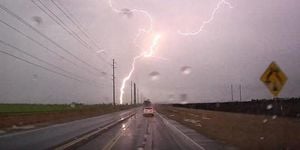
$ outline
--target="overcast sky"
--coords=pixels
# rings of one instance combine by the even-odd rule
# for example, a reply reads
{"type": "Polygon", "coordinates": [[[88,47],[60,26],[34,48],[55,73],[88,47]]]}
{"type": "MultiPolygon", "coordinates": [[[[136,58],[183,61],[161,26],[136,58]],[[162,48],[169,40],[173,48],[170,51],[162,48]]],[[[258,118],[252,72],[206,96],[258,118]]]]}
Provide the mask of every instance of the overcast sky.
{"type": "MultiPolygon", "coordinates": [[[[141,59],[136,62],[136,67],[131,79],[136,82],[140,92],[145,96],[156,102],[204,102],[231,101],[230,85],[233,84],[234,96],[235,101],[239,99],[239,84],[242,84],[242,94],[243,100],[249,100],[253,98],[272,98],[271,94],[259,79],[263,72],[272,61],[276,61],[289,78],[279,97],[300,96],[300,19],[300,0],[254,0],[250,1],[228,0],[234,8],[224,5],[220,6],[211,23],[207,24],[199,34],[194,36],[181,36],[176,31],[196,31],[204,21],[208,20],[219,0],[195,0],[185,1],[175,0],[171,1],[153,0],[113,0],[112,4],[116,9],[124,10],[124,13],[116,13],[109,6],[108,0],[36,0],[32,1],[16,0],[0,0],[1,7],[0,12],[0,103],[69,103],[73,101],[87,103],[111,103],[112,95],[111,77],[112,73],[112,58],[116,59],[117,100],[119,100],[119,90],[122,80],[129,72],[134,57],[144,51],[148,50],[155,34],[160,34],[161,38],[155,50],[154,57],[141,59]],[[153,18],[153,32],[141,35],[137,41],[138,47],[133,42],[140,28],[149,28],[149,20],[142,13],[129,11],[133,9],[146,10],[153,18]],[[59,8],[63,8],[69,16],[65,16],[59,8]],[[20,17],[18,19],[7,12],[11,12],[20,17]],[[68,17],[75,21],[75,25],[68,17]]],[[[125,89],[124,102],[130,102],[130,82],[127,82],[125,89]]]]}

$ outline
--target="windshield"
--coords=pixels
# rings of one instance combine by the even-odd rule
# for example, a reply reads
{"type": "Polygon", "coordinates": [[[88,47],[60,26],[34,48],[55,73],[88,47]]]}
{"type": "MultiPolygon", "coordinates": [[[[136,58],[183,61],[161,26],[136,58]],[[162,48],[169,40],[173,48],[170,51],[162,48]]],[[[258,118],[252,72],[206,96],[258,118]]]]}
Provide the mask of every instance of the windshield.
{"type": "Polygon", "coordinates": [[[142,0],[27,0],[0,0],[0,149],[31,149],[67,148],[76,149],[220,149],[226,148],[241,149],[296,149],[300,147],[300,68],[300,27],[300,1],[262,0],[245,1],[227,0],[152,1],[142,0]],[[73,145],[68,143],[76,138],[79,142],[73,145]],[[146,112],[142,110],[147,107],[156,111],[146,112]],[[42,132],[49,134],[38,137],[42,132]],[[79,141],[85,135],[87,140],[79,141]]]}

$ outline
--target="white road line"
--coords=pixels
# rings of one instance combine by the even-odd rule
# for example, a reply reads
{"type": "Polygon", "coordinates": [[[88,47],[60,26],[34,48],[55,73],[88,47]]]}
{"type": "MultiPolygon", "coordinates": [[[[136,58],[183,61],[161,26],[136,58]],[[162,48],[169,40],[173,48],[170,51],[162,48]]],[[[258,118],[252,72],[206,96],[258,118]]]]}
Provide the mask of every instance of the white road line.
{"type": "Polygon", "coordinates": [[[157,115],[162,118],[164,122],[166,122],[168,126],[172,127],[174,129],[183,136],[191,142],[200,149],[203,150],[205,150],[205,148],[197,143],[192,139],[185,134],[175,126],[173,125],[166,119],[157,112],[157,115]]]}
{"type": "Polygon", "coordinates": [[[62,145],[55,148],[55,150],[62,150],[67,149],[82,141],[86,140],[93,136],[110,128],[117,124],[118,124],[127,119],[133,116],[136,113],[132,114],[131,114],[123,118],[122,118],[115,122],[110,123],[110,124],[105,126],[105,127],[100,128],[95,131],[92,131],[92,132],[82,136],[76,139],[66,143],[62,145]]]}

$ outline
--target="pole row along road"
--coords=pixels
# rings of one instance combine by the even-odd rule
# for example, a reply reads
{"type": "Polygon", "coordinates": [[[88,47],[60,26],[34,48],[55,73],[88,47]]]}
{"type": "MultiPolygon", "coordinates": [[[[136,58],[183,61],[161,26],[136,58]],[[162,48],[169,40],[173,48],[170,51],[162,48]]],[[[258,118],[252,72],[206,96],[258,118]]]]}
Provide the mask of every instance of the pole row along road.
{"type": "Polygon", "coordinates": [[[142,108],[132,109],[90,118],[70,122],[27,131],[8,134],[0,136],[0,149],[11,150],[15,149],[19,150],[58,149],[56,150],[65,149],[94,150],[111,150],[109,149],[118,150],[181,150],[205,150],[232,149],[232,148],[210,139],[202,135],[191,129],[185,127],[175,121],[167,119],[166,117],[156,112],[153,117],[144,117],[142,114],[142,108]]]}

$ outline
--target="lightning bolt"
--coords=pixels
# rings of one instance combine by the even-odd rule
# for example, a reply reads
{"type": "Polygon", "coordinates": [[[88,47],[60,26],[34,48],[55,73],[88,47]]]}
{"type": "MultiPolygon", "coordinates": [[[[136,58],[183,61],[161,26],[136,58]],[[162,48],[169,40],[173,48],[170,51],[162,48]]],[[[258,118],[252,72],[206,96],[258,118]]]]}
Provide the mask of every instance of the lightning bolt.
{"type": "MultiPolygon", "coordinates": [[[[123,100],[124,90],[127,82],[131,77],[135,69],[135,65],[138,60],[142,58],[145,58],[154,57],[154,52],[157,48],[161,36],[160,34],[156,34],[153,39],[149,49],[134,57],[133,60],[129,74],[122,80],[122,82],[120,90],[120,104],[123,104],[123,100]]],[[[118,9],[114,7],[113,8],[112,0],[108,0],[109,5],[110,9],[116,13],[129,15],[135,12],[143,14],[149,21],[149,27],[147,28],[139,28],[137,33],[133,41],[134,45],[139,48],[136,41],[143,35],[141,34],[149,34],[153,32],[153,19],[149,12],[145,11],[146,10],[134,9],[118,9]]],[[[226,5],[230,8],[233,8],[231,4],[225,0],[220,0],[217,4],[215,8],[213,10],[208,20],[204,21],[200,26],[198,30],[193,32],[183,32],[180,30],[177,31],[178,34],[184,36],[191,36],[199,34],[205,27],[207,24],[211,23],[214,19],[216,14],[221,7],[222,5],[226,5]]]]}
{"type": "Polygon", "coordinates": [[[210,23],[214,20],[216,14],[221,7],[222,5],[226,5],[230,8],[232,8],[234,7],[230,4],[232,3],[230,3],[225,0],[220,0],[217,4],[215,8],[213,10],[211,14],[211,15],[208,20],[204,21],[200,26],[197,31],[191,32],[183,32],[180,30],[179,30],[176,32],[180,35],[187,36],[192,36],[197,35],[201,32],[202,32],[206,25],[210,23]]]}
{"type": "Polygon", "coordinates": [[[122,81],[121,87],[120,90],[120,104],[123,104],[123,100],[124,90],[126,83],[130,78],[133,73],[135,69],[135,64],[137,60],[145,57],[152,57],[154,52],[157,47],[159,40],[161,37],[161,35],[160,34],[156,34],[154,38],[150,47],[149,50],[144,52],[139,55],[134,57],[131,67],[131,69],[129,73],[122,81]]]}
{"type": "MultiPolygon", "coordinates": [[[[146,10],[134,9],[118,9],[113,6],[112,1],[113,0],[108,0],[109,6],[115,13],[119,13],[120,14],[125,13],[129,14],[134,12],[143,14],[149,21],[149,27],[147,28],[139,28],[137,33],[133,41],[134,45],[139,48],[136,41],[143,35],[141,34],[149,34],[153,32],[153,19],[149,12],[145,11],[146,10]]],[[[123,99],[124,91],[127,81],[129,80],[133,73],[135,69],[135,67],[136,61],[144,57],[153,57],[154,50],[156,49],[158,42],[161,37],[161,35],[160,34],[156,34],[148,51],[145,51],[139,55],[135,56],[131,65],[131,68],[129,73],[122,81],[122,83],[120,89],[120,104],[123,104],[123,99]]]]}

